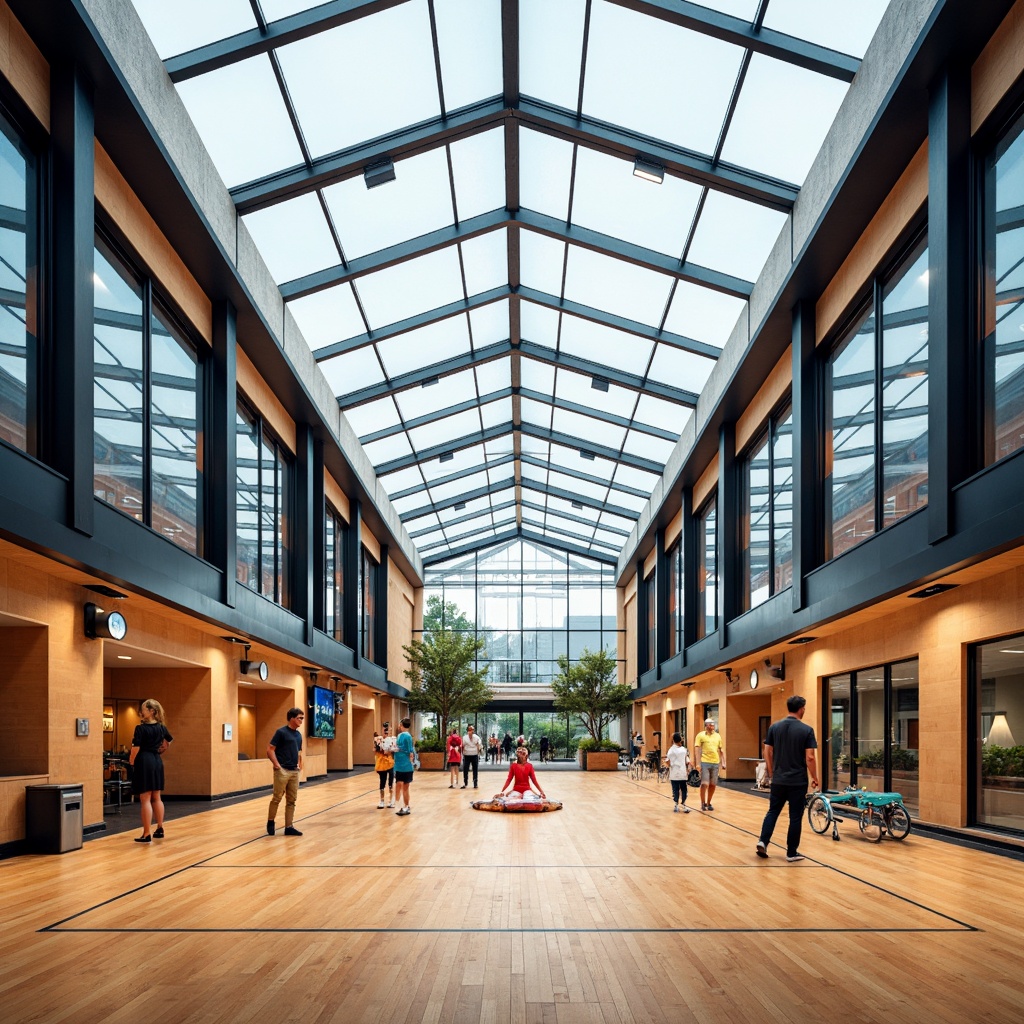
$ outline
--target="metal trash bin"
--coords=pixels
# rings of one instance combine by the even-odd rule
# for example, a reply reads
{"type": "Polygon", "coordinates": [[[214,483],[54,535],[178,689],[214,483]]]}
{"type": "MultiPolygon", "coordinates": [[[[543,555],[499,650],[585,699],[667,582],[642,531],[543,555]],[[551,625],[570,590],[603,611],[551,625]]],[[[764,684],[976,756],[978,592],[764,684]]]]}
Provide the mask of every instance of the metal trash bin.
{"type": "Polygon", "coordinates": [[[40,853],[60,853],[81,849],[83,845],[83,784],[51,784],[26,786],[26,838],[32,851],[40,853]]]}

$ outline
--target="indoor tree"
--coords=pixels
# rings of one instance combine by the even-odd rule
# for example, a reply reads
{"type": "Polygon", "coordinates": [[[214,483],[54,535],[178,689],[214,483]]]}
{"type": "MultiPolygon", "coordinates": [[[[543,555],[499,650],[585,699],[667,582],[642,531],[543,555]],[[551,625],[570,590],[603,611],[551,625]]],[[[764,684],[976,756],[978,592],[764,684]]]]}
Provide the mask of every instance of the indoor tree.
{"type": "Polygon", "coordinates": [[[628,711],[632,702],[631,689],[628,685],[615,683],[618,663],[603,650],[592,652],[585,647],[579,660],[571,664],[566,656],[560,654],[557,659],[560,671],[551,684],[554,695],[554,707],[562,713],[575,715],[596,743],[600,743],[605,728],[628,711]]]}
{"type": "Polygon", "coordinates": [[[441,744],[445,742],[450,722],[476,711],[493,698],[494,693],[486,684],[487,665],[480,669],[473,668],[485,642],[469,634],[442,628],[432,632],[404,647],[410,666],[404,673],[409,682],[408,704],[411,711],[435,714],[441,744]]]}

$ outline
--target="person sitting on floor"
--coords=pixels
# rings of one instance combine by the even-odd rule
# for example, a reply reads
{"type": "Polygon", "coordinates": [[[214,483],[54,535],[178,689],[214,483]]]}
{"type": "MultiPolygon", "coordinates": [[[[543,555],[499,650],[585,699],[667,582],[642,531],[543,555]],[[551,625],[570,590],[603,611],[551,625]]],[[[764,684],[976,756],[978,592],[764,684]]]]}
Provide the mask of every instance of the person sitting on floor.
{"type": "Polygon", "coordinates": [[[503,799],[507,802],[525,801],[530,802],[537,802],[548,799],[539,784],[533,767],[528,760],[528,752],[525,747],[521,746],[516,749],[516,760],[510,767],[508,775],[500,792],[495,795],[495,799],[503,799]],[[508,791],[511,783],[512,789],[508,791]]]}

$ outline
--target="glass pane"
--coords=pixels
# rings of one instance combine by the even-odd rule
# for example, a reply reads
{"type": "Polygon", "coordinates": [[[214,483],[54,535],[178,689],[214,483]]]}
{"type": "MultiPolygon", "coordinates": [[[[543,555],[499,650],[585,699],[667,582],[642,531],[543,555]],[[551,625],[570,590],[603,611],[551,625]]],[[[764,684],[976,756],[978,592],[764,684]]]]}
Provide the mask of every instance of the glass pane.
{"type": "Polygon", "coordinates": [[[772,470],[772,548],[773,594],[792,586],[793,555],[793,417],[791,408],[787,408],[780,415],[773,427],[772,470]]]}
{"type": "Polygon", "coordinates": [[[788,223],[786,214],[709,189],[687,257],[689,262],[726,273],[751,282],[756,281],[783,228],[788,223]],[[743,240],[741,246],[735,243],[741,236],[743,240]]]}
{"type": "Polygon", "coordinates": [[[546,0],[520,0],[520,47],[519,60],[520,86],[523,93],[572,110],[577,108],[584,25],[585,0],[561,0],[557,4],[546,0]]]}
{"type": "Polygon", "coordinates": [[[508,249],[507,232],[505,228],[480,235],[461,243],[461,247],[467,294],[474,295],[504,285],[508,285],[508,249]]]}
{"type": "Polygon", "coordinates": [[[977,723],[981,764],[973,767],[979,786],[978,819],[981,823],[1024,831],[1024,809],[1021,805],[1020,792],[1024,785],[1024,768],[1021,745],[1024,734],[1024,637],[1017,636],[978,646],[976,653],[975,685],[976,703],[980,719],[977,723]]]}
{"type": "Polygon", "coordinates": [[[481,4],[478,0],[433,0],[445,106],[450,111],[484,98],[501,94],[502,43],[501,39],[500,4],[481,4]]]}
{"type": "Polygon", "coordinates": [[[199,469],[198,441],[202,435],[199,419],[200,399],[197,355],[195,349],[167,325],[166,320],[155,311],[152,319],[151,414],[152,473],[151,488],[151,527],[195,555],[203,553],[198,532],[202,482],[199,469]]]}
{"type": "Polygon", "coordinates": [[[875,463],[874,428],[875,411],[874,352],[874,310],[868,310],[846,340],[839,347],[830,360],[829,426],[826,432],[826,499],[828,558],[839,555],[875,531],[874,499],[875,495],[874,471],[875,463]]]}
{"type": "Polygon", "coordinates": [[[745,462],[744,497],[744,544],[742,555],[744,610],[749,610],[764,602],[771,595],[770,552],[771,501],[770,480],[770,450],[768,438],[764,437],[755,447],[745,462]]]}
{"type": "Polygon", "coordinates": [[[743,300],[686,282],[678,282],[665,325],[667,331],[723,348],[732,333],[736,323],[746,304],[743,300]]]}
{"type": "Polygon", "coordinates": [[[366,328],[356,302],[351,286],[346,283],[287,303],[287,308],[295,319],[308,345],[314,350],[328,344],[361,335],[365,332],[366,328]]]}
{"type": "Polygon", "coordinates": [[[565,285],[565,298],[651,326],[660,326],[670,293],[671,279],[666,276],[578,246],[569,245],[565,285]]]}
{"type": "Polygon", "coordinates": [[[826,776],[826,789],[841,790],[852,783],[852,726],[851,677],[846,674],[828,679],[825,695],[827,702],[826,721],[830,722],[827,755],[831,773],[826,776]]]}
{"type": "Polygon", "coordinates": [[[250,3],[246,0],[219,0],[215,5],[206,0],[178,0],[172,5],[163,0],[133,0],[134,5],[162,60],[183,53],[223,38],[256,28],[256,23],[250,3]]]}
{"type": "Polygon", "coordinates": [[[504,132],[500,128],[477,134],[451,143],[450,150],[458,216],[461,221],[505,206],[505,159],[504,132]]]}
{"type": "Polygon", "coordinates": [[[320,203],[315,195],[308,194],[247,215],[242,219],[275,280],[279,284],[340,264],[340,255],[332,237],[320,203]]]}
{"type": "Polygon", "coordinates": [[[141,286],[103,244],[98,242],[94,254],[94,494],[141,522],[144,514],[143,475],[143,409],[144,395],[143,366],[143,303],[141,286]]]}
{"type": "Polygon", "coordinates": [[[0,117],[0,204],[5,214],[0,220],[0,355],[0,371],[4,378],[4,413],[0,420],[0,438],[26,452],[35,448],[30,439],[30,418],[34,418],[34,396],[38,354],[38,341],[35,334],[39,321],[38,292],[29,282],[30,276],[38,282],[37,181],[35,161],[4,120],[0,117]]]}
{"type": "Polygon", "coordinates": [[[826,5],[817,0],[771,0],[763,22],[764,27],[813,42],[831,49],[862,58],[890,0],[832,0],[826,5]]]}
{"type": "Polygon", "coordinates": [[[885,288],[883,303],[882,427],[883,527],[928,504],[928,250],[923,242],[885,288]]]}
{"type": "Polygon", "coordinates": [[[368,386],[381,383],[385,378],[374,346],[367,346],[340,356],[336,356],[318,363],[336,397],[342,397],[368,386]]]}
{"type": "Polygon", "coordinates": [[[562,242],[529,230],[520,231],[520,256],[522,284],[554,296],[560,296],[566,245],[562,242]]]}
{"type": "Polygon", "coordinates": [[[914,659],[891,665],[890,754],[890,791],[899,792],[911,815],[919,812],[919,772],[920,716],[918,659],[914,659]]]}
{"type": "Polygon", "coordinates": [[[715,505],[713,501],[698,517],[697,552],[698,557],[697,572],[697,598],[698,610],[696,626],[698,639],[708,636],[717,629],[717,518],[715,505]]]}
{"type": "Polygon", "coordinates": [[[885,731],[887,726],[884,703],[884,670],[880,667],[861,671],[856,674],[857,731],[855,759],[856,763],[856,785],[873,792],[886,792],[884,773],[884,757],[885,731]]]}
{"type": "Polygon", "coordinates": [[[560,341],[562,349],[567,353],[579,356],[603,365],[620,369],[641,377],[646,371],[650,360],[653,343],[646,339],[574,316],[563,315],[560,341]]]}
{"type": "Polygon", "coordinates": [[[244,408],[239,405],[236,418],[236,494],[237,510],[236,517],[237,547],[236,561],[238,582],[254,590],[259,591],[259,457],[257,425],[244,408]]]}
{"type": "Polygon", "coordinates": [[[520,127],[519,132],[520,160],[520,202],[523,207],[564,220],[567,218],[572,169],[573,147],[568,141],[520,127]]]}
{"type": "Polygon", "coordinates": [[[416,314],[439,307],[464,298],[457,248],[452,246],[370,274],[358,280],[357,287],[367,319],[373,329],[401,321],[416,314]]]}

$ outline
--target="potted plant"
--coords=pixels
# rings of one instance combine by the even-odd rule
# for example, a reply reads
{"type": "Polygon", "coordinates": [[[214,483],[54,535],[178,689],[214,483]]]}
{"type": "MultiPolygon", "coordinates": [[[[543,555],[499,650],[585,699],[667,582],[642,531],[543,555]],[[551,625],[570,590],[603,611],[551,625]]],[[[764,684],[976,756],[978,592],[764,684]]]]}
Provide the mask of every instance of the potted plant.
{"type": "MultiPolygon", "coordinates": [[[[437,769],[444,768],[444,739],[447,735],[450,722],[476,711],[493,698],[494,693],[486,684],[487,666],[479,670],[473,667],[484,646],[484,641],[476,639],[474,635],[441,627],[404,646],[410,665],[404,673],[410,684],[408,703],[410,711],[433,714],[437,722],[436,739],[441,756],[437,769]]],[[[421,754],[434,752],[420,744],[421,767],[428,768],[421,754]]],[[[424,737],[429,730],[423,729],[424,737]]]]}
{"type": "Polygon", "coordinates": [[[562,713],[575,715],[590,736],[580,741],[578,749],[582,767],[588,770],[617,770],[619,745],[603,737],[605,728],[626,713],[632,703],[631,690],[628,685],[614,682],[618,665],[604,650],[592,652],[585,647],[579,660],[571,665],[565,655],[558,656],[559,673],[552,681],[555,709],[562,713]]]}
{"type": "Polygon", "coordinates": [[[445,766],[445,747],[439,736],[437,728],[428,725],[422,730],[419,738],[416,743],[416,747],[421,763],[421,770],[443,770],[445,766]]]}

